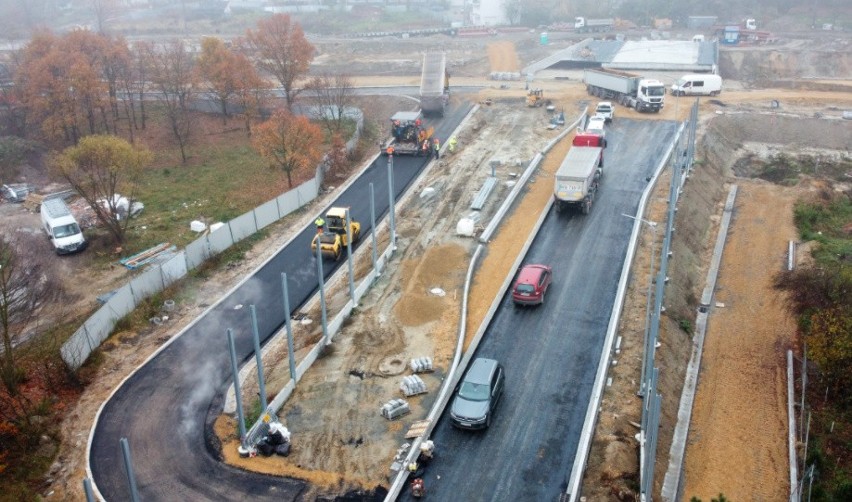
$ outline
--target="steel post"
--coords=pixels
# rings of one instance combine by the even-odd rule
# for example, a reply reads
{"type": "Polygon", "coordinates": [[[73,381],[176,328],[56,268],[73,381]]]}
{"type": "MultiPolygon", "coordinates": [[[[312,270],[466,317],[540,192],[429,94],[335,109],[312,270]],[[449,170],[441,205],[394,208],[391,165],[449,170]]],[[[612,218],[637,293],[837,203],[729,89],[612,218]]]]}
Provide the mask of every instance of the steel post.
{"type": "Polygon", "coordinates": [[[378,245],[376,237],[376,227],[375,204],[374,186],[372,182],[369,184],[370,204],[371,230],[372,244],[372,265],[377,275],[379,275],[378,264],[378,254],[377,249],[378,245]]]}
{"type": "Polygon", "coordinates": [[[226,332],[227,339],[229,350],[231,367],[233,376],[237,415],[237,419],[239,427],[241,447],[247,437],[244,414],[242,403],[242,397],[239,376],[239,371],[236,354],[233,333],[232,329],[228,328],[226,332]]]}
{"type": "Polygon", "coordinates": [[[252,304],[250,307],[250,312],[252,331],[256,361],[261,409],[266,411],[267,407],[267,398],[265,388],[264,371],[263,369],[262,356],[259,339],[259,334],[256,311],[256,307],[252,304]]]}
{"type": "Polygon", "coordinates": [[[121,437],[120,442],[125,468],[129,486],[130,498],[131,502],[139,502],[140,500],[131,459],[130,447],[127,438],[121,437]]]}
{"type": "Polygon", "coordinates": [[[353,307],[357,307],[357,302],[355,294],[354,270],[352,252],[352,237],[351,220],[349,208],[347,207],[345,211],[345,218],[347,241],[347,257],[349,281],[349,292],[353,307]]]}
{"type": "Polygon", "coordinates": [[[291,314],[287,281],[287,274],[282,272],[282,287],[285,316],[285,320],[288,348],[288,355],[290,375],[295,385],[296,377],[296,365],[295,360],[293,334],[291,320],[291,314]]]}
{"type": "Polygon", "coordinates": [[[95,499],[91,485],[91,481],[87,478],[83,478],[83,487],[85,496],[87,502],[95,502],[95,499]]]}
{"type": "Polygon", "coordinates": [[[324,284],[324,277],[321,247],[318,241],[316,258],[317,260],[318,284],[319,286],[321,311],[322,336],[325,343],[327,343],[328,330],[327,321],[327,311],[324,284]]]}
{"type": "Polygon", "coordinates": [[[389,213],[390,235],[390,242],[392,251],[396,249],[396,237],[395,214],[395,197],[394,188],[393,165],[393,155],[391,152],[388,156],[388,176],[389,198],[389,213]]]}

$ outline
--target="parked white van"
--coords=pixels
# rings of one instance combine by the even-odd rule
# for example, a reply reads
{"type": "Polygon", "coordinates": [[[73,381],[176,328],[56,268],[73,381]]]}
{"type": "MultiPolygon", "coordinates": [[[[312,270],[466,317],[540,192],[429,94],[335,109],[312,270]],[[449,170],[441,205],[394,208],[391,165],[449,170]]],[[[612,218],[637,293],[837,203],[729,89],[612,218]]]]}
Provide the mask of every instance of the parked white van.
{"type": "Polygon", "coordinates": [[[722,85],[722,79],[719,75],[707,74],[693,74],[686,75],[676,81],[671,87],[671,94],[683,96],[686,95],[706,95],[715,96],[721,93],[722,85]]]}
{"type": "Polygon", "coordinates": [[[79,225],[62,199],[55,198],[43,201],[40,210],[43,227],[55,248],[57,254],[67,254],[84,250],[87,244],[84,238],[79,225]]]}

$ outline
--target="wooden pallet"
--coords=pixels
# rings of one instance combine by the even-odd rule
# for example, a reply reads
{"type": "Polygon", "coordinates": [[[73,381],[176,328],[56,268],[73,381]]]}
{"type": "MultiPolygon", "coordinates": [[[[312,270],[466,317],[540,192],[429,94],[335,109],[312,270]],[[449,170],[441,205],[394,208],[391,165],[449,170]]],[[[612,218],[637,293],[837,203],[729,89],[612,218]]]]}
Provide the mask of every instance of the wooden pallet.
{"type": "Polygon", "coordinates": [[[419,437],[423,435],[430,423],[430,420],[427,419],[414,422],[406,433],[405,436],[406,439],[410,439],[419,437]]]}

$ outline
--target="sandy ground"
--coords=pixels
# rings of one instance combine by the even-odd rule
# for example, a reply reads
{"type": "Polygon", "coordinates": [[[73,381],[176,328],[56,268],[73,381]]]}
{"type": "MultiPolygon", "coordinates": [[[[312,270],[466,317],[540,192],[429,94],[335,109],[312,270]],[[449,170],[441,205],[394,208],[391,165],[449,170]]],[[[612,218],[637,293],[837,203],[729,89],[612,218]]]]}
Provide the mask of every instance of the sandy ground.
{"type": "MultiPolygon", "coordinates": [[[[306,426],[309,417],[315,423],[313,431],[306,427],[294,432],[294,452],[289,459],[265,459],[261,461],[278,462],[268,469],[259,461],[253,468],[303,477],[329,489],[364,485],[373,486],[383,480],[393,450],[384,445],[368,445],[358,439],[369,433],[399,437],[404,422],[386,422],[377,414],[381,403],[397,395],[398,377],[381,374],[381,368],[396,367],[395,357],[402,359],[415,355],[432,355],[441,364],[449,358],[446,338],[454,335],[458,316],[456,295],[467,263],[470,242],[449,238],[443,240],[433,237],[453,228],[457,214],[443,222],[447,216],[435,216],[425,226],[434,235],[427,237],[411,226],[400,231],[410,246],[399,253],[393,264],[399,271],[371,292],[362,308],[375,310],[373,315],[358,315],[332,351],[320,361],[314,374],[323,376],[312,382],[306,382],[285,409],[282,418],[306,426]],[[330,408],[343,402],[358,404],[334,422],[318,414],[308,417],[309,407],[297,404],[300,398],[309,398],[309,392],[316,392],[316,402],[330,408]],[[437,258],[445,273],[441,278],[429,273],[423,265],[437,258]],[[441,286],[449,294],[442,298],[429,296],[424,290],[433,286],[441,286]],[[364,467],[360,463],[368,456],[382,459],[364,467]],[[391,283],[396,286],[393,295],[382,292],[391,283]],[[311,436],[331,435],[312,444],[311,436]],[[314,464],[294,462],[298,459],[316,460],[314,464]],[[334,457],[357,453],[342,460],[334,457]],[[364,370],[364,378],[357,375],[364,370]]],[[[118,335],[108,342],[103,368],[63,423],[64,441],[50,475],[52,500],[83,500],[80,481],[85,475],[85,445],[97,408],[116,385],[152,352],[210,303],[279,247],[291,235],[283,230],[272,234],[275,238],[258,244],[238,266],[217,274],[201,285],[194,286],[190,300],[167,325],[141,333],[118,335]]],[[[754,444],[759,440],[750,433],[738,437],[738,431],[757,425],[750,412],[739,413],[738,403],[754,401],[765,403],[761,408],[770,422],[778,422],[774,405],[777,398],[775,388],[755,386],[747,377],[760,378],[762,382],[775,382],[775,372],[769,368],[752,368],[759,373],[737,372],[738,380],[719,381],[719,385],[742,385],[747,399],[732,397],[729,411],[702,418],[704,412],[694,414],[697,433],[689,447],[687,477],[689,493],[707,497],[721,490],[732,499],[760,499],[761,493],[734,490],[734,486],[747,488],[757,471],[724,471],[726,486],[721,486],[720,474],[690,467],[725,460],[728,465],[739,465],[739,459],[750,463],[748,449],[733,450],[745,438],[754,444]],[[726,451],[724,456],[710,457],[715,451],[726,451]],[[711,428],[714,420],[723,421],[717,429],[711,428]],[[706,459],[695,464],[690,458],[706,459]]],[[[850,106],[852,98],[848,93],[818,93],[781,90],[725,93],[719,99],[727,108],[702,100],[702,113],[741,110],[768,111],[771,99],[779,99],[785,110],[788,106],[825,111],[832,106],[850,106]]],[[[495,285],[489,282],[488,276],[503,277],[516,253],[511,249],[525,238],[508,236],[504,231],[490,246],[480,270],[499,270],[493,274],[478,273],[471,295],[469,333],[473,331],[494,295],[495,285]],[[500,238],[510,241],[501,252],[500,238]]],[[[498,110],[522,110],[523,83],[512,82],[509,89],[500,89],[497,83],[483,78],[469,78],[488,86],[480,96],[495,99],[495,105],[488,108],[495,115],[502,114],[498,110]]],[[[546,99],[555,99],[570,118],[578,104],[594,102],[577,83],[546,82],[536,86],[544,88],[546,99]]],[[[550,184],[534,180],[516,215],[525,215],[511,225],[535,221],[535,206],[550,197],[550,184]]],[[[725,282],[730,273],[725,268],[735,253],[726,250],[726,263],[723,267],[722,285],[732,289],[720,291],[720,300],[729,305],[711,321],[713,327],[734,313],[748,291],[734,294],[734,286],[725,282]]],[[[638,408],[634,387],[629,377],[614,382],[612,391],[622,416],[628,416],[638,408]]],[[[612,472],[622,472],[636,466],[635,447],[619,440],[612,448],[616,465],[612,472]]],[[[735,338],[733,333],[727,337],[710,334],[705,354],[705,372],[731,362],[732,355],[711,350],[712,339],[735,338]],[[724,363],[712,362],[718,356],[724,363]]],[[[689,104],[681,103],[676,106],[667,106],[660,115],[640,115],[630,110],[618,109],[617,116],[634,116],[648,119],[686,117],[689,104]]],[[[763,196],[764,207],[775,207],[772,197],[777,195],[789,205],[790,195],[755,184],[746,191],[763,196]]],[[[486,51],[495,70],[511,71],[511,54],[490,47],[486,51]]],[[[733,230],[744,237],[752,233],[746,222],[771,229],[758,218],[771,218],[774,214],[768,213],[764,216],[738,217],[733,230]]],[[[740,333],[750,333],[770,324],[752,314],[739,320],[740,333]]],[[[785,484],[786,465],[764,462],[764,479],[780,479],[785,484]]],[[[644,300],[635,302],[641,310],[623,314],[635,320],[631,329],[640,331],[644,313],[644,300]]],[[[701,394],[695,409],[712,411],[704,388],[711,377],[702,375],[701,394]]],[[[533,116],[530,122],[513,122],[512,127],[534,127],[538,136],[542,133],[544,118],[533,116]]],[[[221,436],[232,434],[234,427],[225,416],[216,426],[221,436]]],[[[460,144],[471,146],[483,124],[461,139],[460,144]]],[[[425,410],[431,393],[414,401],[416,412],[425,410]]],[[[453,193],[458,197],[471,193],[477,183],[472,182],[453,193]]],[[[753,346],[724,344],[739,351],[760,350],[753,346]]],[[[745,190],[739,197],[740,212],[747,212],[745,190]]],[[[607,481],[606,476],[592,471],[586,479],[607,481]]],[[[429,389],[436,389],[440,371],[430,377],[429,389]]],[[[481,150],[478,154],[477,166],[492,157],[481,150]]],[[[299,228],[311,219],[310,212],[293,225],[299,228]]],[[[448,176],[452,160],[447,159],[442,176],[448,176]]],[[[679,389],[669,389],[665,396],[679,396],[679,389]]],[[[767,353],[772,358],[779,350],[773,345],[767,353]]],[[[648,254],[647,242],[636,259],[648,254]]],[[[517,169],[505,166],[501,177],[517,169]]],[[[455,84],[468,82],[466,77],[453,79],[455,84]]],[[[763,500],[769,500],[782,491],[769,493],[763,500]]],[[[726,388],[728,395],[738,395],[738,390],[726,388]]],[[[753,294],[768,303],[770,296],[753,294]]],[[[641,284],[634,288],[645,298],[641,284]]],[[[663,429],[671,429],[673,424],[664,422],[663,429]]],[[[457,156],[460,160],[466,151],[463,147],[457,156]]],[[[503,45],[504,51],[512,52],[514,48],[503,45]]],[[[546,161],[542,171],[551,169],[546,161]]],[[[503,140],[508,146],[519,143],[503,140]]],[[[782,252],[776,250],[766,256],[772,256],[782,252]]],[[[738,341],[744,344],[752,338],[738,341]]]]}
{"type": "Polygon", "coordinates": [[[685,462],[685,499],[694,496],[707,500],[721,492],[731,500],[773,501],[784,500],[789,493],[789,470],[787,446],[786,353],[795,330],[795,321],[786,313],[782,293],[772,290],[773,276],[784,268],[788,241],[797,239],[797,232],[792,219],[792,208],[802,190],[781,187],[764,182],[740,179],[735,212],[723,257],[715,298],[716,306],[710,315],[685,462]]]}

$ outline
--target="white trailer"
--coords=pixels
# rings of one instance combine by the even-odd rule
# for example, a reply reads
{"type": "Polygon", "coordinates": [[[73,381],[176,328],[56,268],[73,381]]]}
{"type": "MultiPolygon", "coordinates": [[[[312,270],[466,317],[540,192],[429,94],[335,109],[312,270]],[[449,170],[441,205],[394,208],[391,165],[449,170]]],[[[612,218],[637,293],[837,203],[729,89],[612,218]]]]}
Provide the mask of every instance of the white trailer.
{"type": "Polygon", "coordinates": [[[605,32],[613,29],[615,22],[613,18],[591,19],[587,19],[583,17],[576,17],[574,27],[576,32],[580,33],[593,32],[605,32]]]}
{"type": "Polygon", "coordinates": [[[584,215],[589,213],[603,173],[603,149],[599,147],[572,146],[562,163],[555,176],[554,197],[554,206],[557,212],[570,207],[575,207],[581,210],[584,215]]]}

